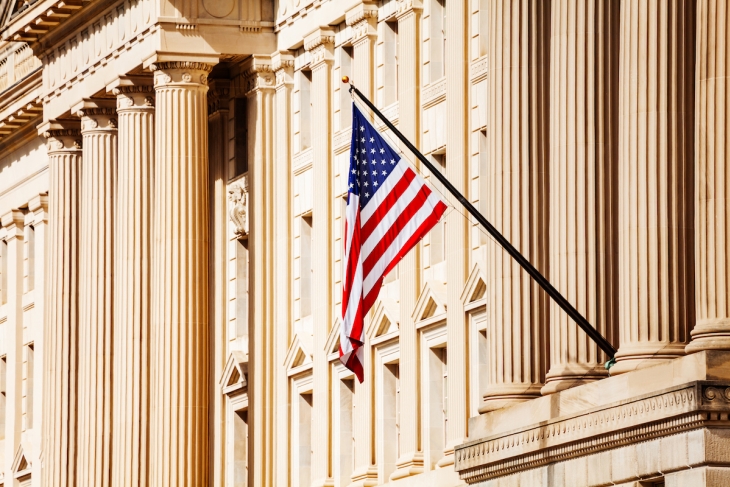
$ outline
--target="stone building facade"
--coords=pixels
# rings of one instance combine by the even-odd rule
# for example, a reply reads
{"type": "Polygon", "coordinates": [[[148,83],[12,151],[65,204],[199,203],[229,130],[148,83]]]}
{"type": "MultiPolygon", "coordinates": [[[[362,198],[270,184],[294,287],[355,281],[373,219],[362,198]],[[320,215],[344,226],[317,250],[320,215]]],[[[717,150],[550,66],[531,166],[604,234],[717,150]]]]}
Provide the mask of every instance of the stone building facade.
{"type": "Polygon", "coordinates": [[[0,486],[335,486],[730,486],[730,271],[728,267],[730,1],[720,0],[1,0],[0,45],[0,486]],[[361,385],[338,361],[344,215],[352,100],[340,78],[346,75],[619,350],[610,377],[603,365],[607,358],[450,197],[448,214],[387,278],[366,326],[366,378],[361,385]]]}

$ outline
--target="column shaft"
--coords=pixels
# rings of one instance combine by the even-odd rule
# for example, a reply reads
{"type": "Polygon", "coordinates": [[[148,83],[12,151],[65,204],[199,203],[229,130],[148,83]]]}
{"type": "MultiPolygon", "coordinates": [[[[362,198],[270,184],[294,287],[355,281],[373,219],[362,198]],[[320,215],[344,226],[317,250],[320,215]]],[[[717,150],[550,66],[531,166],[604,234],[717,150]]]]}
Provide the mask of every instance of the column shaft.
{"type": "Polygon", "coordinates": [[[65,127],[51,123],[43,133],[48,140],[49,174],[49,216],[47,299],[47,320],[44,336],[44,343],[54,345],[46,347],[44,374],[43,443],[43,468],[42,483],[43,487],[63,487],[76,485],[77,429],[76,424],[77,398],[79,246],[81,171],[81,136],[76,124],[65,127]]]}
{"type": "Polygon", "coordinates": [[[114,222],[117,160],[117,124],[115,108],[92,105],[80,109],[83,143],[83,170],[80,205],[81,209],[80,248],[79,343],[78,424],[79,446],[77,460],[78,486],[108,487],[111,482],[111,440],[112,387],[113,273],[114,222]]]}
{"type": "MultiPolygon", "coordinates": [[[[550,0],[497,0],[491,3],[490,38],[489,44],[490,68],[488,127],[489,133],[489,196],[487,217],[494,226],[544,274],[548,272],[548,112],[549,39],[550,35],[550,0]]],[[[482,410],[490,410],[538,396],[544,378],[547,355],[545,333],[548,328],[548,300],[546,295],[505,251],[497,245],[488,245],[489,333],[490,341],[489,382],[482,410]]]]}
{"type": "Polygon", "coordinates": [[[618,363],[611,372],[618,373],[657,363],[656,359],[669,359],[683,354],[694,319],[694,281],[693,277],[694,251],[693,139],[694,117],[695,2],[669,0],[661,3],[624,1],[621,6],[621,45],[619,95],[619,230],[620,347],[617,355],[618,363]]]}
{"type": "MultiPolygon", "coordinates": [[[[595,328],[611,342],[616,342],[617,286],[617,123],[618,51],[619,3],[609,0],[552,0],[551,52],[550,161],[550,281],[586,318],[595,328]]],[[[605,376],[605,355],[555,302],[550,303],[550,351],[551,365],[542,394],[551,393],[605,376]]]]}
{"type": "Polygon", "coordinates": [[[120,487],[148,485],[149,427],[149,378],[151,286],[152,214],[154,179],[154,89],[150,86],[122,86],[113,90],[117,97],[119,159],[118,163],[115,248],[114,329],[114,373],[112,485],[120,487]]]}
{"type": "Polygon", "coordinates": [[[155,188],[153,218],[151,353],[150,486],[204,486],[209,482],[208,389],[210,383],[208,311],[209,225],[207,102],[207,74],[211,69],[210,63],[186,62],[162,62],[154,65],[156,96],[155,129],[155,188]]]}
{"type": "MultiPolygon", "coordinates": [[[[422,473],[424,461],[420,441],[420,423],[418,335],[412,313],[416,306],[421,287],[420,280],[420,247],[417,246],[398,263],[400,302],[399,324],[400,332],[399,338],[400,358],[399,370],[401,391],[400,448],[397,469],[391,476],[393,480],[422,473]]],[[[399,130],[411,141],[418,141],[418,125],[420,110],[420,75],[420,25],[422,9],[404,6],[398,13],[399,50],[398,54],[399,66],[398,88],[399,130]]]]}
{"type": "MultiPolygon", "coordinates": [[[[467,435],[467,423],[469,415],[467,394],[468,374],[467,328],[461,295],[468,276],[469,236],[470,221],[458,211],[450,211],[446,216],[446,229],[445,242],[447,269],[446,273],[447,287],[447,304],[448,386],[446,391],[448,399],[448,420],[445,450],[446,457],[438,462],[439,466],[454,464],[454,446],[463,442],[467,435]]],[[[446,107],[448,123],[446,127],[446,175],[452,184],[463,193],[467,194],[468,163],[463,162],[469,160],[468,141],[468,102],[469,98],[468,53],[467,35],[468,27],[467,16],[472,14],[467,2],[446,2],[446,32],[455,34],[446,36],[445,62],[447,103],[446,107]]],[[[449,203],[458,208],[459,202],[448,193],[449,203]]]]}
{"type": "Polygon", "coordinates": [[[710,349],[730,349],[730,272],[728,268],[730,249],[730,213],[728,209],[730,186],[730,172],[727,167],[730,156],[730,124],[727,119],[730,100],[730,28],[730,6],[727,0],[698,0],[698,30],[697,37],[699,55],[695,81],[696,107],[695,157],[696,162],[695,183],[696,208],[695,213],[696,232],[695,239],[696,324],[692,334],[692,341],[687,348],[688,352],[710,349]]]}

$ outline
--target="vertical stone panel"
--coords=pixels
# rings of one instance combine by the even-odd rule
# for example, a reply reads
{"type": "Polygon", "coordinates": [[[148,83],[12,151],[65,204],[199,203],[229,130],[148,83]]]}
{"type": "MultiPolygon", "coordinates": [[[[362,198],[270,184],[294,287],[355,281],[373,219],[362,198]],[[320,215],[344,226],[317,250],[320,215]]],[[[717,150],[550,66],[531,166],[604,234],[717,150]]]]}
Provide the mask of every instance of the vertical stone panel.
{"type": "MultiPolygon", "coordinates": [[[[491,3],[490,38],[489,47],[490,65],[488,129],[489,159],[489,195],[487,218],[545,276],[548,270],[548,149],[550,1],[534,0],[498,0],[491,3]]],[[[545,334],[548,327],[548,297],[504,250],[492,243],[488,248],[489,365],[489,382],[482,411],[496,409],[510,403],[524,401],[538,396],[544,378],[547,355],[545,334]]]]}
{"type": "Polygon", "coordinates": [[[730,271],[728,267],[730,220],[728,205],[730,186],[729,156],[730,124],[727,119],[730,97],[730,29],[730,6],[727,0],[698,0],[698,15],[696,87],[695,176],[695,222],[696,226],[695,241],[696,323],[687,352],[692,352],[709,349],[730,349],[730,271]]]}
{"type": "Polygon", "coordinates": [[[76,413],[78,401],[77,392],[78,328],[79,245],[81,174],[81,136],[77,123],[49,123],[41,127],[41,132],[48,139],[49,175],[49,217],[47,299],[47,322],[44,333],[44,342],[53,346],[47,346],[44,361],[43,456],[42,486],[47,487],[64,487],[77,484],[76,469],[77,443],[76,413]]]}
{"type": "Polygon", "coordinates": [[[124,84],[114,89],[117,99],[119,158],[118,162],[115,248],[114,327],[113,347],[114,351],[113,437],[112,485],[116,487],[148,486],[149,428],[149,379],[151,287],[152,215],[154,180],[154,91],[151,85],[124,84]]]}
{"type": "Polygon", "coordinates": [[[695,39],[695,1],[672,0],[664,2],[643,2],[623,1],[621,7],[621,42],[619,98],[619,233],[620,345],[617,356],[618,363],[611,372],[620,373],[682,355],[695,319],[693,266],[694,262],[694,168],[693,159],[695,39]]]}
{"type": "MultiPolygon", "coordinates": [[[[400,308],[399,313],[400,385],[401,389],[400,448],[396,471],[390,476],[393,480],[423,473],[424,463],[422,448],[420,442],[420,421],[418,335],[412,315],[417,303],[418,295],[421,290],[420,277],[420,246],[416,245],[398,264],[400,308]]],[[[398,91],[399,116],[398,129],[412,142],[418,142],[420,105],[420,27],[422,8],[403,3],[397,13],[399,42],[398,60],[399,64],[398,91]]]]}
{"type": "Polygon", "coordinates": [[[113,250],[115,238],[114,225],[117,161],[117,129],[116,110],[106,102],[102,103],[84,102],[77,113],[81,118],[81,131],[83,138],[83,168],[80,201],[81,215],[80,244],[79,338],[78,427],[77,486],[105,487],[111,485],[112,399],[112,358],[114,258],[113,250]]]}
{"type": "Polygon", "coordinates": [[[153,66],[156,94],[155,125],[155,159],[153,223],[151,349],[150,486],[204,486],[209,481],[208,390],[210,382],[208,311],[209,223],[207,101],[207,77],[212,65],[202,62],[187,61],[183,62],[161,62],[153,66]]]}
{"type": "MultiPolygon", "coordinates": [[[[619,3],[609,0],[553,0],[551,33],[550,164],[550,281],[609,342],[617,342],[617,251],[617,115],[619,3]]],[[[555,392],[606,376],[605,356],[593,342],[556,303],[551,301],[550,316],[550,350],[551,366],[542,394],[555,392]]]]}

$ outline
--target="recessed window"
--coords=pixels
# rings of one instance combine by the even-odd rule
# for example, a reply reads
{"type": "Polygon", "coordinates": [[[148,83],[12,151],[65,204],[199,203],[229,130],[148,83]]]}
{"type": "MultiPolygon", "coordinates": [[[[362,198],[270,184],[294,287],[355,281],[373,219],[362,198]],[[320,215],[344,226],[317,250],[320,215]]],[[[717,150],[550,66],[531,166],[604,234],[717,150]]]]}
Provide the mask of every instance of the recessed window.
{"type": "Polygon", "coordinates": [[[248,170],[248,112],[247,99],[244,97],[234,99],[234,117],[235,131],[234,138],[235,142],[233,171],[232,178],[245,174],[248,170]]]}

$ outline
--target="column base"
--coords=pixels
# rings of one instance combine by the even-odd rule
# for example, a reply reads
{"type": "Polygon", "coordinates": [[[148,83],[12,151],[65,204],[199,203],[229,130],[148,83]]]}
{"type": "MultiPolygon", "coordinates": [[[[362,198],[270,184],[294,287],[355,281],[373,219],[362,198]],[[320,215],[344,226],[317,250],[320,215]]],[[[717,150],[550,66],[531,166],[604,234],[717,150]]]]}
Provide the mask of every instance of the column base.
{"type": "Polygon", "coordinates": [[[420,474],[424,472],[424,461],[422,452],[411,452],[398,459],[396,463],[396,470],[391,474],[389,479],[392,481],[420,474]]]}
{"type": "Polygon", "coordinates": [[[373,487],[379,484],[378,479],[378,472],[376,467],[371,465],[367,467],[363,467],[354,471],[351,477],[352,481],[347,487],[373,487]]]}
{"type": "Polygon", "coordinates": [[[327,479],[322,479],[316,480],[312,482],[311,487],[334,487],[335,485],[334,480],[330,478],[325,478],[327,479]]]}
{"type": "Polygon", "coordinates": [[[541,391],[541,395],[547,395],[598,380],[602,379],[608,376],[608,372],[603,365],[596,364],[592,366],[585,364],[566,364],[568,365],[553,366],[546,377],[546,382],[541,391]]]}
{"type": "Polygon", "coordinates": [[[542,384],[524,383],[517,383],[513,384],[504,384],[488,387],[483,397],[484,403],[477,411],[481,414],[496,410],[508,406],[531,400],[541,396],[540,392],[542,384]]]}
{"type": "Polygon", "coordinates": [[[678,343],[667,344],[661,343],[653,344],[642,344],[638,346],[625,346],[621,347],[616,355],[617,363],[610,370],[611,375],[615,375],[657,365],[677,358],[686,355],[685,350],[686,344],[678,343]]]}
{"type": "Polygon", "coordinates": [[[694,329],[691,333],[692,341],[686,346],[685,350],[686,354],[698,352],[704,350],[730,350],[730,319],[725,318],[720,319],[704,320],[698,321],[694,329]]]}
{"type": "Polygon", "coordinates": [[[455,461],[454,451],[453,447],[444,451],[444,457],[439,460],[436,464],[436,468],[440,468],[439,469],[454,465],[455,461]]]}

